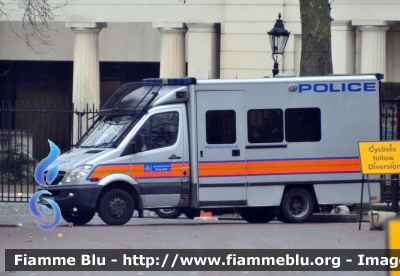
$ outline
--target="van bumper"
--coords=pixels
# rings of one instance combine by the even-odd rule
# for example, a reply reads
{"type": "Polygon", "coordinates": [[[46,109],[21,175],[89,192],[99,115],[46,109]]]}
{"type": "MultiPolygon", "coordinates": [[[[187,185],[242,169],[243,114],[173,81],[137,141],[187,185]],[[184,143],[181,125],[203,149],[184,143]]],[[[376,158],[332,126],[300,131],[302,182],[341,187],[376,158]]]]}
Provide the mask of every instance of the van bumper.
{"type": "Polygon", "coordinates": [[[58,204],[62,212],[75,211],[79,211],[94,210],[96,205],[98,196],[103,186],[95,185],[73,185],[69,186],[60,186],[44,188],[39,189],[39,191],[48,190],[52,195],[44,194],[39,199],[41,204],[46,206],[51,207],[45,199],[45,198],[53,200],[58,204]]]}

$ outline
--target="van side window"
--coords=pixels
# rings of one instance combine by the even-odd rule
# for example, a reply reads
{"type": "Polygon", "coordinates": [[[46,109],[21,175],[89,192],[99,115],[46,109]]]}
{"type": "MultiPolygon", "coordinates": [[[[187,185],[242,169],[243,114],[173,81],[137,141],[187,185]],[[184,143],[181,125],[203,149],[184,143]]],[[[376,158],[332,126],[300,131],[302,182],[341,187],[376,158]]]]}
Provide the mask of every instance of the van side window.
{"type": "Polygon", "coordinates": [[[206,111],[206,140],[208,144],[232,144],[236,142],[236,114],[234,110],[215,110],[211,111],[206,111]]]}
{"type": "Polygon", "coordinates": [[[319,108],[290,108],[285,110],[285,137],[287,142],[313,142],[321,140],[321,112],[319,108]]]}
{"type": "Polygon", "coordinates": [[[142,151],[146,151],[154,149],[166,147],[174,145],[176,143],[178,135],[179,117],[178,112],[165,112],[167,113],[162,113],[151,116],[141,127],[137,134],[144,134],[144,146],[142,151]]]}
{"type": "Polygon", "coordinates": [[[273,143],[282,142],[284,137],[283,132],[283,113],[282,109],[259,109],[255,110],[249,110],[247,113],[247,119],[248,139],[249,143],[273,143]]]}

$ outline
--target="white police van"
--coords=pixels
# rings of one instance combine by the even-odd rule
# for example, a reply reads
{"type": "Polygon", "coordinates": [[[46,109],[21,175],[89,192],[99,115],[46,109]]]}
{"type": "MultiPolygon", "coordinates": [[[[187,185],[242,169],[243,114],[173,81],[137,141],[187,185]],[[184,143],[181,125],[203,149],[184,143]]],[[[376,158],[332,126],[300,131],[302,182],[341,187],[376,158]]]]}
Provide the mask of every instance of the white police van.
{"type": "MultiPolygon", "coordinates": [[[[60,166],[59,176],[48,189],[59,206],[66,221],[81,224],[89,223],[96,211],[106,224],[121,225],[130,220],[134,210],[178,209],[192,217],[201,209],[221,213],[235,211],[250,223],[267,223],[276,216],[283,222],[306,222],[321,205],[358,203],[360,199],[361,179],[358,142],[380,140],[380,74],[317,77],[220,80],[197,80],[193,78],[171,79],[147,79],[139,83],[127,83],[121,86],[101,109],[96,120],[74,149],[60,156],[57,161],[60,166]]],[[[380,184],[372,180],[370,193],[380,199],[380,184]]]]}

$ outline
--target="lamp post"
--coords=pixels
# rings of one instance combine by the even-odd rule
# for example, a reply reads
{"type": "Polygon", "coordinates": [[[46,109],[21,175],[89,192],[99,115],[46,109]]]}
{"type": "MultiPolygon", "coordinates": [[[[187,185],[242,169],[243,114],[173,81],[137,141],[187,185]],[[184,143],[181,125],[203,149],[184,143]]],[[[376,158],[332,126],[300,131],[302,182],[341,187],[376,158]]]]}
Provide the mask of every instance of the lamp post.
{"type": "Polygon", "coordinates": [[[272,58],[274,61],[274,66],[272,71],[273,73],[273,77],[275,77],[279,72],[278,55],[283,55],[284,50],[286,46],[288,39],[291,33],[284,28],[283,20],[281,20],[281,13],[279,13],[278,18],[274,26],[271,30],[267,32],[269,36],[271,45],[272,54],[272,58]]]}

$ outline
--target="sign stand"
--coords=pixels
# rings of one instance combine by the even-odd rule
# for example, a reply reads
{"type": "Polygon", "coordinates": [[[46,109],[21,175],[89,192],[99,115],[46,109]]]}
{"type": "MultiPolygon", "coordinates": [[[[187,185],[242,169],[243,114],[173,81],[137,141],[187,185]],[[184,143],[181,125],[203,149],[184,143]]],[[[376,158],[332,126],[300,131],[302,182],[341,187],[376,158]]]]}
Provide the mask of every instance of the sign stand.
{"type": "Polygon", "coordinates": [[[364,182],[364,175],[362,175],[362,179],[361,194],[360,207],[359,222],[359,230],[361,230],[361,226],[362,214],[362,210],[363,198],[364,182]]]}
{"type": "MultiPolygon", "coordinates": [[[[370,188],[369,177],[367,174],[368,196],[369,194],[369,203],[371,215],[372,225],[372,229],[374,232],[375,228],[374,219],[374,215],[378,215],[376,214],[374,214],[372,208],[371,195],[370,188]]],[[[359,230],[361,230],[362,211],[363,198],[364,182],[365,177],[363,174],[362,181],[361,194],[360,211],[359,226],[359,230]]]]}

